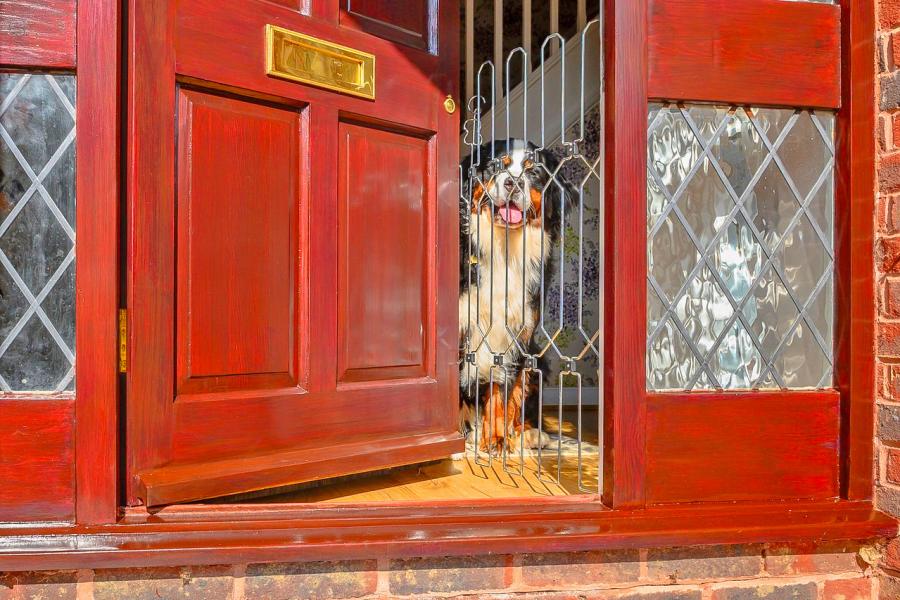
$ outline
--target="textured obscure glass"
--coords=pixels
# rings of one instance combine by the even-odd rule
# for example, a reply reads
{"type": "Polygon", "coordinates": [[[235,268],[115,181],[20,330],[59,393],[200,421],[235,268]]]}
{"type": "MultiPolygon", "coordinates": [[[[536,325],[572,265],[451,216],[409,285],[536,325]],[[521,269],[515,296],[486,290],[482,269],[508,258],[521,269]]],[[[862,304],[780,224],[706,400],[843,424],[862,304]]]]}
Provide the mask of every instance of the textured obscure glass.
{"type": "Polygon", "coordinates": [[[74,314],[75,250],[75,77],[66,75],[0,73],[0,392],[21,391],[61,391],[74,389],[75,327],[74,314]]]}
{"type": "Polygon", "coordinates": [[[666,104],[650,106],[648,146],[648,388],[653,390],[694,389],[814,388],[832,385],[833,288],[834,114],[802,110],[666,104]]]}

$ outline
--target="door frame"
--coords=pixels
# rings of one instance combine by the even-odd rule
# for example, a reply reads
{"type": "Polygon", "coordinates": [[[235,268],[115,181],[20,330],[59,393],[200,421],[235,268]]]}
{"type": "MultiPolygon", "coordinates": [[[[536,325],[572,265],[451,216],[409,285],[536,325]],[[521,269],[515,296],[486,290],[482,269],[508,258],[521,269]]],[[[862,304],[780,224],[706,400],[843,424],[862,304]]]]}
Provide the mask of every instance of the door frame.
{"type": "MultiPolygon", "coordinates": [[[[872,496],[872,439],[874,431],[874,294],[873,219],[875,183],[874,164],[874,41],[875,29],[873,0],[841,0],[841,105],[837,125],[837,195],[852,199],[848,209],[849,222],[837,231],[841,244],[849,248],[849,259],[838,261],[838,278],[852,288],[837,295],[840,314],[849,314],[851,321],[843,326],[853,331],[838,348],[837,362],[845,367],[837,374],[841,396],[841,495],[848,507],[853,500],[869,503],[872,496]]],[[[113,523],[116,519],[115,476],[117,398],[109,383],[115,381],[114,340],[115,304],[108,299],[117,295],[116,272],[107,266],[101,285],[106,300],[98,302],[97,317],[104,323],[95,348],[88,350],[82,337],[80,369],[89,369],[105,382],[106,393],[78,395],[77,473],[79,506],[78,523],[113,523]]],[[[644,131],[646,115],[622,108],[627,101],[640,98],[624,74],[648,61],[640,33],[646,28],[645,2],[606,0],[608,39],[624,38],[607,57],[607,113],[612,123],[621,122],[629,131],[644,131]]],[[[639,388],[633,372],[629,383],[615,367],[628,368],[623,340],[612,345],[615,359],[606,361],[612,375],[610,391],[614,401],[606,405],[606,426],[616,428],[607,438],[620,458],[615,464],[607,451],[611,479],[626,497],[612,501],[613,507],[640,506],[640,493],[623,491],[622,485],[638,485],[636,453],[641,446],[643,409],[631,401],[628,391],[639,388]]],[[[98,88],[95,99],[110,102],[110,90],[116,88],[118,69],[118,44],[98,39],[93,46],[82,41],[78,48],[98,70],[98,88]]],[[[106,112],[102,133],[105,163],[102,189],[106,210],[100,230],[106,243],[116,239],[108,215],[115,213],[114,191],[117,138],[106,112]]],[[[83,28],[90,23],[97,35],[118,30],[119,16],[114,3],[99,0],[81,0],[83,28]],[[107,27],[96,26],[97,19],[107,27]]],[[[642,150],[607,166],[608,181],[641,179],[642,150]]],[[[632,278],[636,262],[619,264],[620,281],[638,282],[632,278]]],[[[667,93],[650,78],[647,86],[660,98],[667,93]]],[[[504,509],[505,514],[527,514],[536,509],[504,509]]],[[[135,56],[130,45],[129,64],[151,58],[135,56]]],[[[615,314],[607,316],[607,331],[614,331],[615,314]]],[[[554,512],[560,509],[550,502],[540,510],[554,512]]],[[[620,220],[608,219],[612,227],[628,226],[620,220]]],[[[338,0],[317,0],[314,4],[333,4],[338,0]]],[[[79,369],[79,385],[87,384],[79,369]]],[[[608,148],[615,148],[615,139],[608,139],[608,148]]],[[[182,518],[196,519],[187,511],[182,518]]],[[[273,518],[280,509],[271,507],[273,518]]],[[[634,255],[626,261],[640,260],[634,255]]]]}

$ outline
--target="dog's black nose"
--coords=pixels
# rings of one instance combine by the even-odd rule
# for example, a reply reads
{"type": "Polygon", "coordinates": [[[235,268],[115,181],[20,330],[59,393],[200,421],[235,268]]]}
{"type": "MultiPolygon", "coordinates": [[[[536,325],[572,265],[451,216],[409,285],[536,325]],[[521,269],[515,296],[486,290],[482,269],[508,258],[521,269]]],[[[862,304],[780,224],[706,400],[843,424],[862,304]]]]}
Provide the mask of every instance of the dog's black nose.
{"type": "Polygon", "coordinates": [[[507,178],[504,183],[504,188],[508,191],[512,191],[514,187],[514,183],[511,178],[507,178]]]}

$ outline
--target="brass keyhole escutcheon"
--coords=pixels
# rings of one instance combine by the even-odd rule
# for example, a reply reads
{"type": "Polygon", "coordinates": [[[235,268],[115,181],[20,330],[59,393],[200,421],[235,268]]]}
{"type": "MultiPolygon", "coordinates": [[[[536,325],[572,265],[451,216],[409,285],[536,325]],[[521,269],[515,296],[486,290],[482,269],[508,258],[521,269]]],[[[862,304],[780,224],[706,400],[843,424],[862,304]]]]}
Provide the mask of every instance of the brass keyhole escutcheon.
{"type": "Polygon", "coordinates": [[[450,94],[448,95],[444,101],[443,105],[445,109],[448,114],[453,114],[456,110],[456,103],[450,94]]]}

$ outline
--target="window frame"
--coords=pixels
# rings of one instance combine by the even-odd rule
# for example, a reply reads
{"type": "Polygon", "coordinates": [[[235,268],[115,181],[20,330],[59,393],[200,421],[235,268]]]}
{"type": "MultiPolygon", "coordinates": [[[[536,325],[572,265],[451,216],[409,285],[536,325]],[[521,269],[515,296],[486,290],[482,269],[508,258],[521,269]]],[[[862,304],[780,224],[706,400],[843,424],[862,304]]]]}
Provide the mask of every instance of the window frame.
{"type": "MultiPolygon", "coordinates": [[[[119,506],[118,443],[119,378],[116,371],[120,252],[120,127],[133,127],[127,116],[120,122],[120,72],[130,48],[119,43],[123,14],[114,0],[78,0],[78,163],[76,324],[79,343],[75,401],[75,515],[73,524],[4,525],[0,570],[215,564],[231,561],[324,560],[378,556],[431,556],[493,552],[527,552],[677,545],[796,541],[812,539],[859,540],[896,535],[897,522],[873,509],[874,359],[874,47],[874,0],[840,0],[841,49],[839,114],[837,118],[836,229],[836,381],[840,399],[840,495],[839,499],[647,506],[643,460],[647,419],[644,345],[632,343],[646,335],[646,134],[648,98],[663,98],[670,93],[648,50],[665,40],[652,37],[651,10],[666,4],[675,9],[698,5],[687,0],[604,0],[606,45],[607,255],[606,371],[604,504],[591,497],[539,500],[442,501],[425,504],[389,503],[377,506],[227,505],[175,505],[156,512],[119,506]]],[[[771,103],[747,90],[743,98],[668,98],[674,100],[771,103]]],[[[740,76],[718,63],[714,75],[723,81],[740,76]]],[[[698,60],[689,52],[675,52],[666,60],[698,60]]],[[[714,10],[734,10],[719,0],[703,0],[714,10]]],[[[758,0],[764,9],[782,10],[777,0],[758,0]]],[[[709,64],[694,65],[709,78],[709,64]]],[[[4,48],[0,64],[9,62],[4,48]]]]}
{"type": "Polygon", "coordinates": [[[76,391],[49,394],[18,392],[0,394],[4,424],[39,432],[24,438],[18,450],[29,454],[30,463],[54,474],[52,482],[37,480],[28,488],[16,491],[29,498],[50,497],[30,508],[11,508],[17,518],[55,520],[69,517],[80,523],[110,522],[116,515],[116,428],[117,378],[115,356],[117,333],[109,314],[115,315],[118,303],[119,209],[119,92],[120,12],[116,2],[105,0],[46,0],[39,9],[31,2],[7,2],[1,19],[16,25],[0,44],[0,66],[6,70],[25,72],[36,71],[76,75],[76,238],[78,242],[76,256],[75,326],[77,342],[75,370],[76,391]]]}
{"type": "MultiPolygon", "coordinates": [[[[835,144],[835,391],[785,390],[774,396],[781,404],[768,404],[773,418],[756,428],[722,433],[706,445],[738,465],[761,461],[771,450],[739,439],[743,433],[752,442],[790,436],[795,424],[829,410],[840,415],[836,490],[840,499],[871,499],[875,384],[874,374],[875,308],[873,246],[874,180],[874,73],[870,65],[874,50],[874,6],[873,2],[831,4],[774,0],[734,3],[711,0],[643,0],[626,7],[607,2],[607,74],[606,255],[607,259],[606,452],[604,501],[614,508],[638,508],[671,500],[671,481],[647,476],[660,453],[647,455],[662,434],[680,438],[667,449],[685,452],[694,433],[664,429],[679,409],[673,398],[705,404],[705,414],[747,413],[746,400],[772,398],[765,391],[649,392],[646,388],[646,349],[632,340],[646,339],[647,274],[646,195],[645,183],[648,103],[653,101],[789,107],[837,110],[835,144]],[[791,412],[783,406],[803,407],[805,412],[791,412]],[[833,58],[840,51],[840,64],[833,58]]],[[[721,473],[722,460],[697,463],[695,477],[731,485],[731,494],[700,491],[694,501],[745,499],[734,492],[741,482],[721,473]]],[[[834,444],[834,437],[824,433],[802,442],[834,444]]],[[[833,469],[822,455],[816,476],[833,469]]]]}

